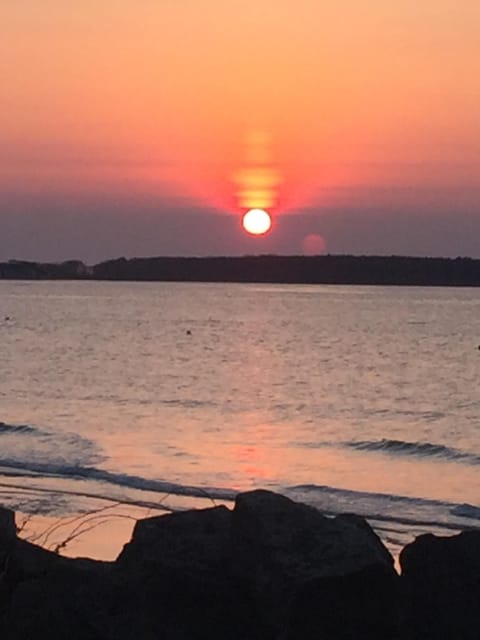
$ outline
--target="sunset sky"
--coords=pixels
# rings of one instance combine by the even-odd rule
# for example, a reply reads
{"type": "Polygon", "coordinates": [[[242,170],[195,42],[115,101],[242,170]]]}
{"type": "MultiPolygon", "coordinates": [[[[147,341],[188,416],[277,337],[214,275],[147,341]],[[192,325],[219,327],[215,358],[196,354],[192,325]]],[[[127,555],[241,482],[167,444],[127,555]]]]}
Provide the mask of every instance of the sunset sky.
{"type": "Polygon", "coordinates": [[[336,0],[120,0],[18,0],[0,3],[0,259],[60,260],[77,257],[91,263],[122,255],[236,255],[246,253],[333,253],[480,256],[480,3],[476,0],[336,0]],[[274,217],[272,231],[262,238],[248,237],[239,222],[246,208],[266,207],[274,217]]]}

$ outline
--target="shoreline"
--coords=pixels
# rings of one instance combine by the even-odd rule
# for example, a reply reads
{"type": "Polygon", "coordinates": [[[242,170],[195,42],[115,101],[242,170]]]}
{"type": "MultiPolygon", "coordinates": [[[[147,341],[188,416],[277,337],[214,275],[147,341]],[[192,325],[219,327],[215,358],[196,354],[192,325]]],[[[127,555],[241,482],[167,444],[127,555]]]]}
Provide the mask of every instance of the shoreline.
{"type": "MultiPolygon", "coordinates": [[[[212,500],[193,498],[189,496],[175,496],[176,501],[165,506],[160,503],[116,500],[108,497],[90,495],[83,510],[62,515],[15,510],[15,521],[19,538],[37,545],[48,551],[57,552],[67,558],[87,558],[98,561],[115,561],[122,548],[128,542],[137,523],[147,518],[198,511],[223,506],[230,511],[234,510],[235,500],[212,500]]],[[[480,531],[474,524],[457,525],[440,523],[433,527],[431,522],[413,522],[408,518],[371,518],[361,515],[376,534],[393,558],[396,569],[399,573],[399,558],[403,548],[422,535],[434,535],[442,537],[449,537],[457,535],[462,531],[480,531]],[[401,541],[395,537],[401,533],[402,537],[401,541]]],[[[354,504],[351,511],[332,512],[310,505],[310,507],[332,520],[356,512],[354,504]]],[[[301,499],[292,498],[279,493],[283,497],[304,504],[301,499]]]]}
{"type": "Polygon", "coordinates": [[[48,551],[57,552],[64,557],[71,558],[87,558],[98,561],[113,561],[117,558],[123,547],[131,537],[136,522],[147,517],[163,515],[164,511],[131,505],[120,505],[113,503],[107,507],[75,515],[58,517],[51,515],[29,514],[16,512],[16,524],[19,538],[37,545],[48,551]]]}
{"type": "MultiPolygon", "coordinates": [[[[62,554],[68,557],[86,556],[98,560],[114,560],[133,529],[135,522],[155,514],[177,513],[219,506],[234,507],[235,499],[242,492],[233,492],[232,498],[226,499],[215,495],[195,487],[193,494],[178,492],[178,487],[173,485],[161,493],[145,490],[128,493],[115,490],[100,494],[93,485],[75,486],[80,480],[71,478],[72,487],[56,486],[53,478],[34,477],[38,481],[31,485],[10,480],[0,483],[5,507],[15,510],[21,537],[46,547],[51,550],[66,538],[71,542],[66,546],[62,545],[62,554]],[[48,535],[47,545],[41,541],[48,535]],[[54,527],[54,537],[48,532],[54,527]],[[70,540],[72,531],[75,536],[70,540]]],[[[309,505],[330,519],[354,512],[367,521],[397,562],[401,550],[417,536],[427,534],[442,536],[452,536],[463,530],[480,531],[478,508],[465,504],[443,503],[424,499],[349,491],[331,487],[318,487],[322,497],[313,499],[308,487],[297,486],[284,489],[273,489],[286,498],[309,505]],[[412,512],[413,503],[416,511],[412,512]]]]}
{"type": "MultiPolygon", "coordinates": [[[[115,558],[105,561],[60,555],[61,546],[55,546],[54,532],[68,542],[61,523],[49,524],[37,541],[49,542],[53,552],[18,537],[13,512],[0,507],[0,634],[10,640],[21,640],[31,637],[88,639],[95,638],[119,639],[164,637],[173,640],[259,639],[312,640],[316,638],[378,640],[444,639],[476,640],[480,619],[479,606],[480,530],[446,537],[422,535],[402,549],[399,560],[401,572],[396,572],[391,554],[364,519],[349,513],[329,518],[316,509],[270,491],[256,490],[237,495],[233,509],[217,506],[160,515],[143,513],[115,558]]],[[[94,523],[114,515],[103,508],[80,519],[69,519],[77,533],[94,531],[94,523]]],[[[123,524],[132,524],[132,513],[117,513],[123,524]]]]}
{"type": "Polygon", "coordinates": [[[281,284],[322,284],[388,286],[480,287],[480,259],[466,257],[448,258],[433,257],[332,255],[311,256],[293,255],[248,255],[237,257],[176,257],[120,258],[109,260],[90,266],[78,260],[70,260],[60,263],[46,263],[16,260],[0,263],[0,279],[110,281],[138,281],[281,284]]]}

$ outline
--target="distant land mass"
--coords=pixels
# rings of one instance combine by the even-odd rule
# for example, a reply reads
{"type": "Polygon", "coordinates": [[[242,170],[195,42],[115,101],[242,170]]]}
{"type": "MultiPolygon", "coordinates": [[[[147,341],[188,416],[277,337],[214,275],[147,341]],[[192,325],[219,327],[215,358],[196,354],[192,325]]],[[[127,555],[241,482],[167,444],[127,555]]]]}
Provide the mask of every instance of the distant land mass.
{"type": "Polygon", "coordinates": [[[16,260],[0,263],[0,278],[41,280],[54,279],[137,281],[273,283],[310,284],[448,286],[480,286],[480,259],[460,257],[454,259],[425,257],[328,255],[306,256],[253,255],[240,257],[181,257],[119,258],[88,266],[76,259],[60,263],[44,263],[16,260]]]}

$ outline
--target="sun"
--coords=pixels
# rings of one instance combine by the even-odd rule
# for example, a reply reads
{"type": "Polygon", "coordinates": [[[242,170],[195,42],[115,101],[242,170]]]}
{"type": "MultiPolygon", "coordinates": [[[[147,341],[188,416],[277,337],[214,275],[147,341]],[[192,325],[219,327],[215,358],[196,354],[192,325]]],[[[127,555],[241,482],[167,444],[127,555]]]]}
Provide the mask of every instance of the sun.
{"type": "Polygon", "coordinates": [[[252,209],[247,211],[243,217],[242,222],[243,228],[249,233],[253,235],[262,235],[270,230],[272,223],[270,215],[264,209],[252,209]]]}

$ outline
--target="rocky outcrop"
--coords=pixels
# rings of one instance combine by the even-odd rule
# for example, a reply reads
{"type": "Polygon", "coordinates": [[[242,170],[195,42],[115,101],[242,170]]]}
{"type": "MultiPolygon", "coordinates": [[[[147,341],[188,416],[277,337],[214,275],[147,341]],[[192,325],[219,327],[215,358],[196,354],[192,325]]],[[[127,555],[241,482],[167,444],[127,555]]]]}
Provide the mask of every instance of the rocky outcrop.
{"type": "Polygon", "coordinates": [[[413,630],[411,637],[414,640],[480,640],[480,531],[467,531],[453,537],[436,537],[430,534],[420,536],[413,543],[406,546],[400,556],[402,579],[406,599],[405,606],[408,628],[413,630]]]}
{"type": "Polygon", "coordinates": [[[0,507],[0,559],[2,558],[2,554],[6,554],[16,539],[16,530],[14,513],[10,510],[0,507]]]}
{"type": "Polygon", "coordinates": [[[127,544],[117,560],[116,566],[123,579],[123,597],[130,601],[136,602],[148,623],[152,637],[185,638],[203,638],[211,640],[215,638],[228,638],[234,640],[255,640],[258,636],[258,629],[252,614],[252,603],[232,577],[229,569],[231,553],[230,544],[232,512],[223,506],[208,509],[178,513],[141,520],[136,524],[131,541],[127,544]]]}
{"type": "Polygon", "coordinates": [[[398,577],[393,568],[393,559],[368,524],[359,517],[346,515],[330,518],[323,516],[318,510],[266,491],[255,491],[238,496],[232,518],[232,573],[248,590],[268,628],[274,629],[277,634],[283,631],[288,638],[350,637],[349,633],[354,630],[356,638],[392,637],[397,631],[396,592],[398,577]],[[385,605],[382,610],[375,604],[381,600],[385,605]],[[375,625],[381,634],[375,635],[375,625]],[[336,635],[327,635],[334,631],[336,635]]]}
{"type": "MultiPolygon", "coordinates": [[[[141,574],[151,580],[156,576],[168,574],[172,583],[176,584],[180,575],[184,585],[196,585],[204,595],[210,591],[214,597],[207,605],[210,610],[221,595],[222,601],[236,604],[227,608],[231,628],[224,631],[230,639],[243,626],[241,637],[286,637],[317,638],[321,629],[336,628],[337,637],[346,637],[351,613],[356,609],[355,630],[359,639],[365,630],[365,638],[385,637],[385,628],[392,636],[397,624],[395,591],[398,578],[393,568],[393,559],[365,521],[354,516],[325,517],[315,509],[267,491],[255,491],[239,495],[233,512],[222,507],[158,517],[140,521],[135,528],[132,539],[118,559],[118,564],[131,574],[141,574]],[[359,616],[356,597],[368,592],[363,605],[359,616]],[[333,588],[338,604],[336,611],[332,609],[329,595],[333,588]],[[307,616],[304,604],[313,600],[317,601],[307,616]],[[372,635],[375,625],[383,632],[381,636],[372,635]],[[388,600],[391,606],[376,607],[380,598],[384,604],[388,600]],[[374,625],[371,620],[373,612],[377,614],[374,625]],[[197,584],[201,575],[202,585],[197,584]]],[[[174,600],[184,600],[181,589],[174,600]]]]}
{"type": "Polygon", "coordinates": [[[168,569],[179,570],[186,573],[216,575],[224,573],[228,562],[232,512],[224,506],[214,508],[176,513],[144,519],[137,522],[130,542],[125,546],[118,559],[118,564],[128,570],[141,570],[156,571],[168,569]]]}
{"type": "Polygon", "coordinates": [[[138,521],[129,542],[114,563],[64,558],[16,538],[12,512],[0,509],[0,636],[8,640],[43,639],[164,640],[378,640],[444,638],[479,638],[475,635],[460,635],[472,627],[455,624],[454,617],[461,614],[474,621],[474,602],[478,601],[479,545],[477,534],[463,534],[447,541],[423,537],[403,551],[404,577],[396,574],[390,554],[366,522],[353,514],[327,518],[316,510],[270,492],[256,491],[239,495],[233,511],[222,507],[166,515],[138,521]],[[441,622],[431,634],[436,615],[441,622]]]}

